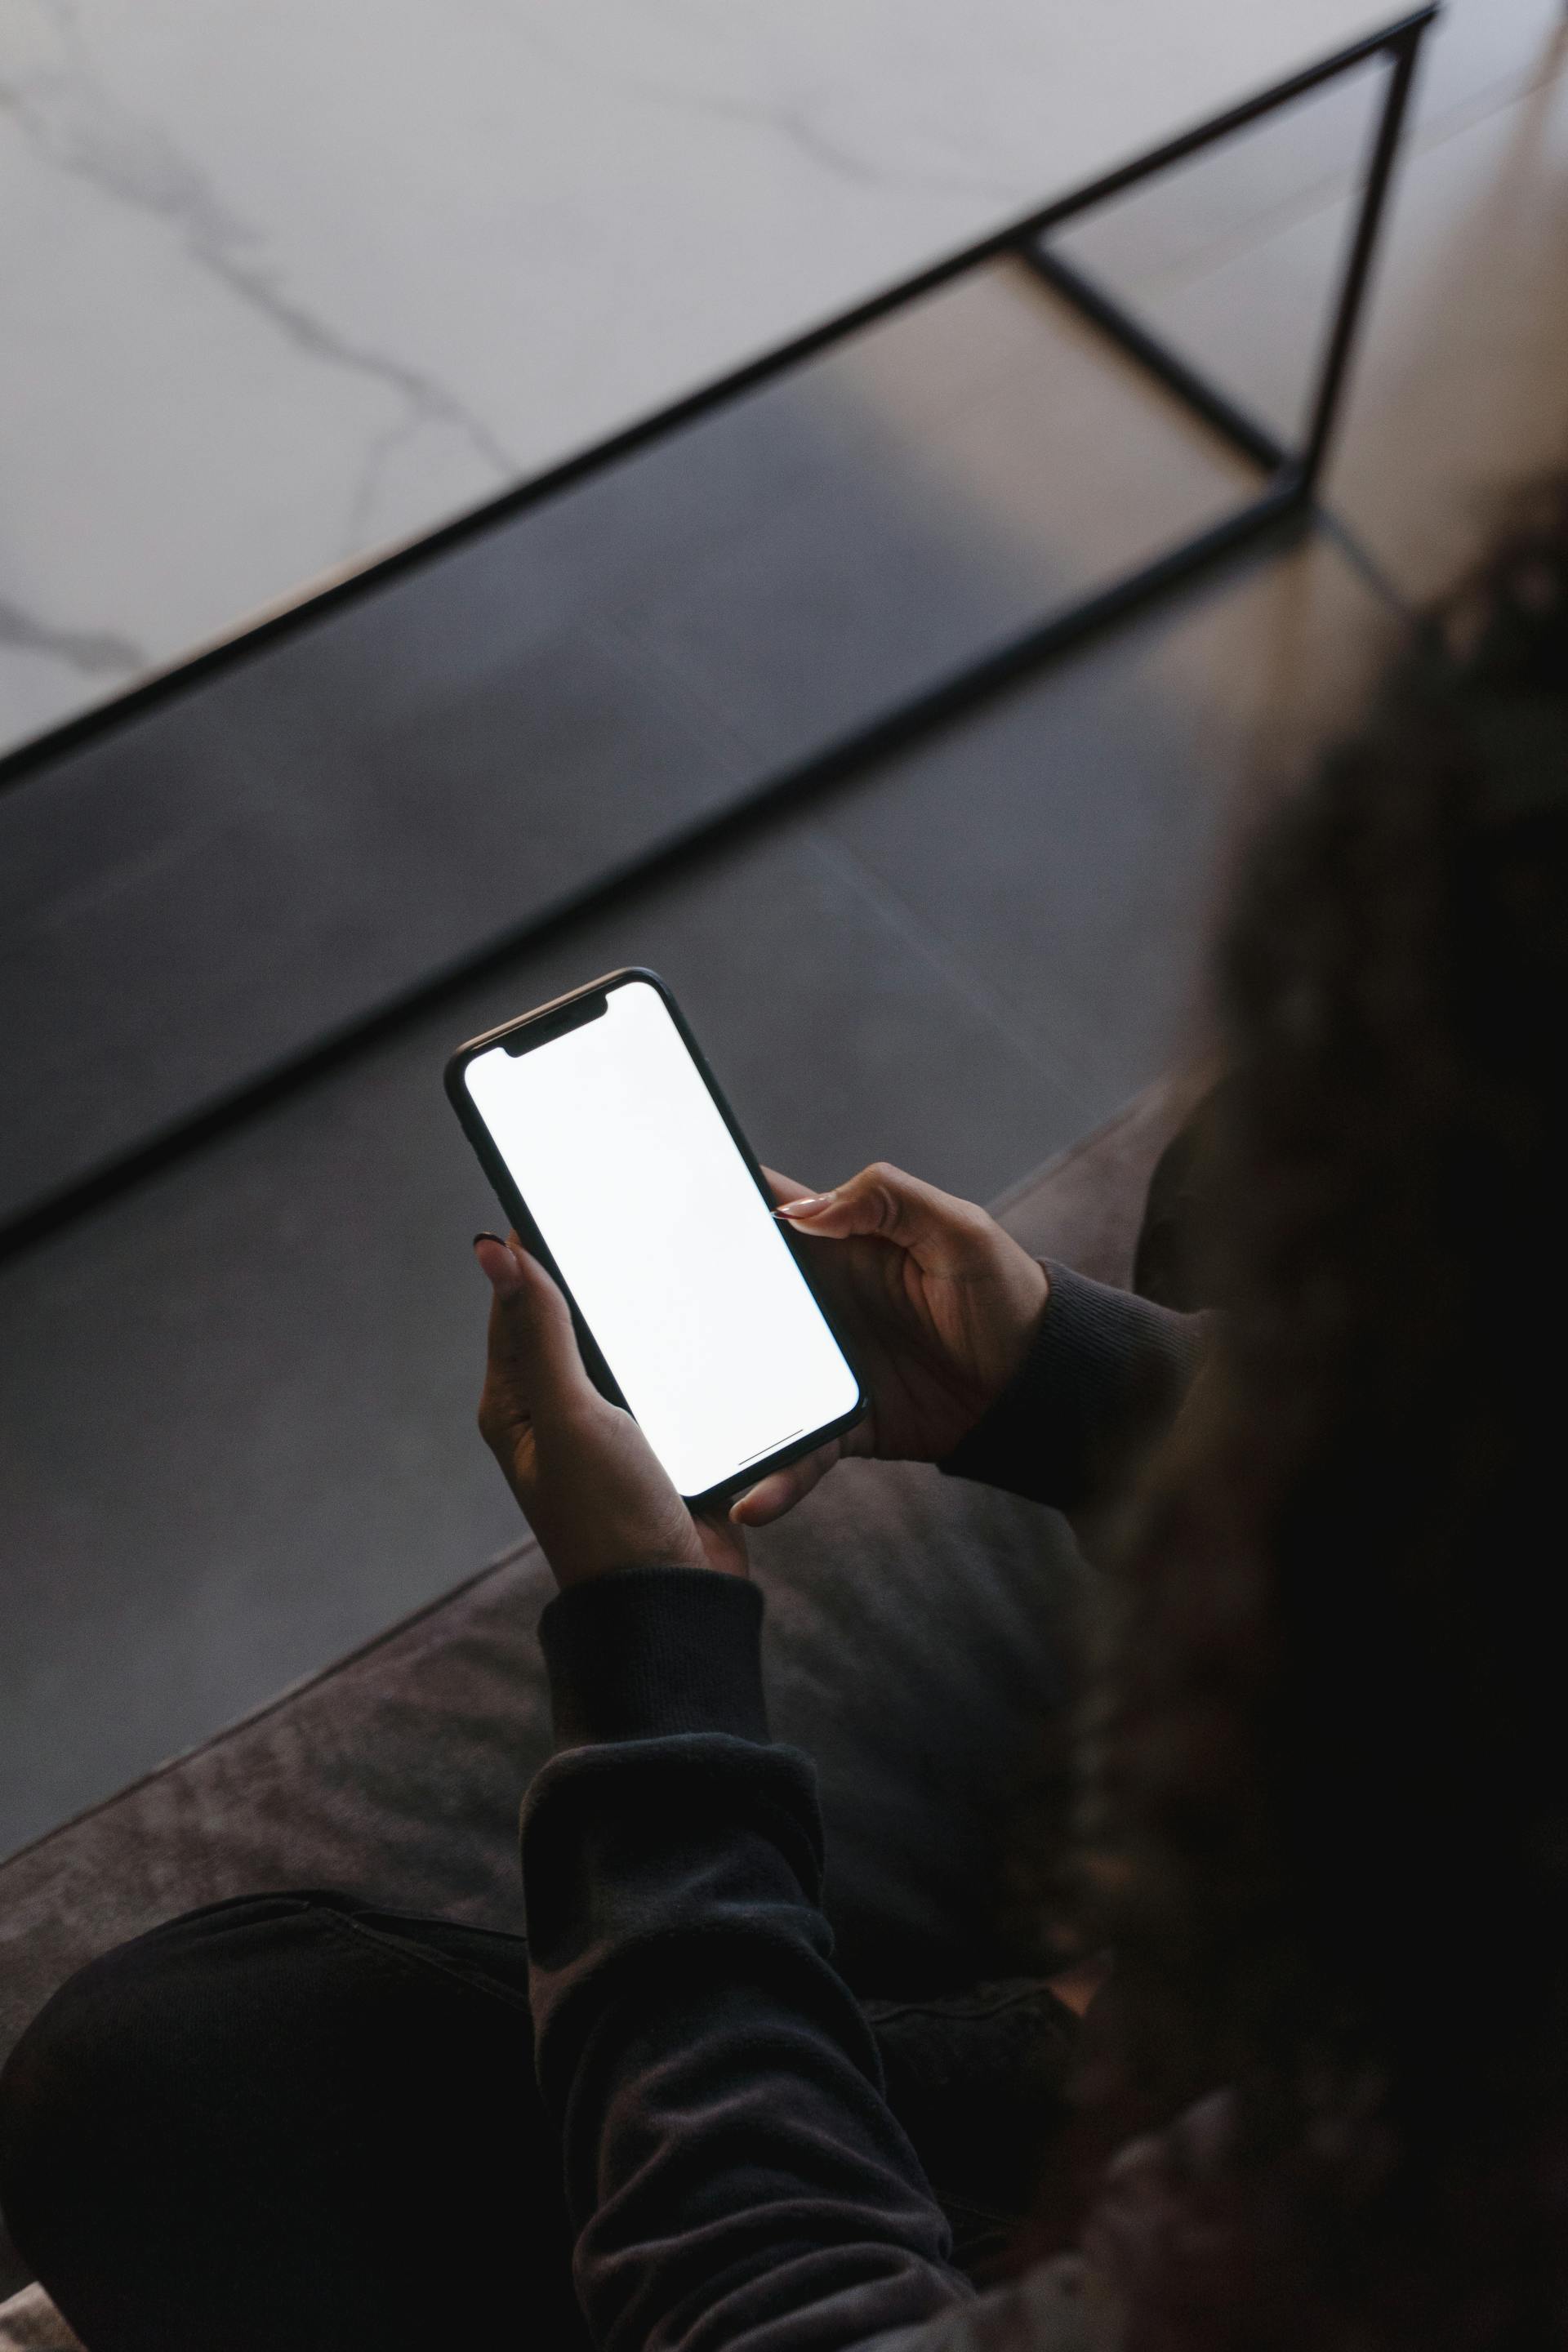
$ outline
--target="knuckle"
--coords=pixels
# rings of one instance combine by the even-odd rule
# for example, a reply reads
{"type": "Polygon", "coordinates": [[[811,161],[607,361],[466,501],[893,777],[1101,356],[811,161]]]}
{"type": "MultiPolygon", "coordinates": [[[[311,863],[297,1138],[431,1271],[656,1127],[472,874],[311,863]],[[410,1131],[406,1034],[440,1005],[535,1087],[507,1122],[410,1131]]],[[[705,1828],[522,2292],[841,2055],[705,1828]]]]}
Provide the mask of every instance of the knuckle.
{"type": "Polygon", "coordinates": [[[860,1181],[864,1202],[870,1213],[875,1232],[884,1235],[892,1234],[900,1221],[900,1171],[885,1161],[878,1161],[868,1168],[860,1181]]]}
{"type": "Polygon", "coordinates": [[[985,1211],[972,1203],[954,1202],[950,1213],[950,1226],[955,1244],[963,1252],[965,1257],[977,1265],[989,1263],[994,1257],[998,1245],[1006,1246],[1007,1237],[985,1211]]]}

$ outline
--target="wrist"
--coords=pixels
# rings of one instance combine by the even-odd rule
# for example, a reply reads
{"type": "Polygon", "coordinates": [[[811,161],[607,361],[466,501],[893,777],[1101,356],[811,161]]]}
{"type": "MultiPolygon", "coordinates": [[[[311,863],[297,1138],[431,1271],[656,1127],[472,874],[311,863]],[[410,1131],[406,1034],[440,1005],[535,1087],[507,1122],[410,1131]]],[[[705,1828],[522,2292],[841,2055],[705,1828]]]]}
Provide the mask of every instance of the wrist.
{"type": "Polygon", "coordinates": [[[657,1526],[611,1528],[588,1537],[579,1528],[549,1529],[530,1519],[559,1590],[564,1592],[593,1584],[611,1582],[641,1573],[718,1575],[745,1580],[749,1567],[743,1533],[726,1518],[717,1521],[694,1517],[677,1502],[680,1523],[657,1526]]]}
{"type": "Polygon", "coordinates": [[[750,1576],[743,1543],[737,1541],[732,1548],[732,1557],[716,1558],[696,1553],[671,1555],[650,1550],[636,1554],[619,1553],[612,1558],[578,1557],[559,1560],[546,1550],[546,1558],[559,1591],[577,1591],[586,1586],[616,1583],[642,1574],[716,1576],[745,1581],[750,1576]]]}

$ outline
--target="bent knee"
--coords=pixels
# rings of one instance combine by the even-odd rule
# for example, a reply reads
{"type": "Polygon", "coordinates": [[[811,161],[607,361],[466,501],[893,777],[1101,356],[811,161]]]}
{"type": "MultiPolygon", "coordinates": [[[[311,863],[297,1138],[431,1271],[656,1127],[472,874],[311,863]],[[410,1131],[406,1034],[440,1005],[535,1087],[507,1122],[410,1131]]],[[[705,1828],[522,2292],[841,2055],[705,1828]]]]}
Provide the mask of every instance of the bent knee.
{"type": "Polygon", "coordinates": [[[293,1979],[297,1994],[310,1975],[287,1964],[304,1937],[330,1933],[338,1898],[312,1894],[268,1895],[213,1906],[171,1921],[89,1962],[54,1994],[26,2028],[0,2074],[0,2209],[19,2249],[41,2272],[53,2216],[72,2214],[78,2229],[101,2198],[133,2204],[152,2146],[175,2137],[188,2144],[198,2117],[221,2105],[226,2049],[245,2044],[258,2011],[293,1979]]]}

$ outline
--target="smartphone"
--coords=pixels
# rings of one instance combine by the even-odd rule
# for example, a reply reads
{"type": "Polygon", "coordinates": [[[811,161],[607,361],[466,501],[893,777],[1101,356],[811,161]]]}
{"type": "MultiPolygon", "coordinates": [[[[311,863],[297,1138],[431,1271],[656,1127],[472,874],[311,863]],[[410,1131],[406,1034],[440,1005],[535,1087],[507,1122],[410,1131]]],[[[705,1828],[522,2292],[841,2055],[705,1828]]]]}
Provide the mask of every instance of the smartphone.
{"type": "Polygon", "coordinates": [[[860,1382],[803,1265],[795,1237],[777,1221],[761,1169],[665,983],[651,971],[630,969],[613,973],[461,1046],[447,1066],[447,1092],[520,1238],[556,1277],[571,1306],[586,1367],[603,1392],[635,1416],[679,1493],[691,1504],[713,1503],[848,1429],[865,1410],[860,1382]]]}

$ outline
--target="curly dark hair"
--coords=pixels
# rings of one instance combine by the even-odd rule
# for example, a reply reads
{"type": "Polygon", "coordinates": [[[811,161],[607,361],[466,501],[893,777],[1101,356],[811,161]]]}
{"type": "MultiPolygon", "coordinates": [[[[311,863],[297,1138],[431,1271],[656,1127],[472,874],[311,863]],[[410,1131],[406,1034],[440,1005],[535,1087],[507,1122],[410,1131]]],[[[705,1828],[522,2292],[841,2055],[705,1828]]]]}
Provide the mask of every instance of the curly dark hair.
{"type": "Polygon", "coordinates": [[[1568,483],[1538,493],[1484,572],[1443,608],[1382,692],[1368,722],[1266,826],[1245,862],[1217,961],[1228,1068],[1207,1159],[1208,1279],[1224,1312],[1206,1374],[1143,1483],[1118,1570],[1106,1670],[1091,1730],[1085,1862],[1097,1927],[1117,1949],[1112,2040],[1121,2072],[1166,2114],[1226,2084],[1224,2096],[1117,2169],[1089,2233],[1126,2305],[1129,2351],[1269,2345],[1440,2352],[1568,2344],[1568,1686],[1557,1589],[1564,1572],[1568,1148],[1568,483]]]}

